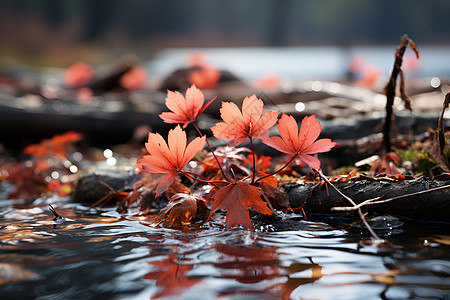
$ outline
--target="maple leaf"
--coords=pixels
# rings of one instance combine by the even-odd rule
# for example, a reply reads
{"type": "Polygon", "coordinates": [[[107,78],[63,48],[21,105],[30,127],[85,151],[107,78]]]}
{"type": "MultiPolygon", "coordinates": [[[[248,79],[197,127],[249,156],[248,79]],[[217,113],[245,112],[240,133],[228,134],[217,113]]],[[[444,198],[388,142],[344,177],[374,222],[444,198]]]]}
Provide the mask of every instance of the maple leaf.
{"type": "Polygon", "coordinates": [[[359,175],[355,174],[360,170],[359,168],[353,170],[348,174],[339,175],[329,179],[331,183],[338,182],[346,182],[351,180],[352,179],[356,178],[359,175]]]}
{"type": "Polygon", "coordinates": [[[62,183],[58,180],[52,180],[46,184],[47,188],[47,191],[50,192],[56,193],[58,196],[62,197],[66,196],[70,194],[72,189],[72,184],[70,183],[62,183]]]}
{"type": "Polygon", "coordinates": [[[164,226],[169,226],[190,225],[197,216],[199,214],[204,216],[206,209],[205,201],[202,196],[196,194],[190,195],[182,193],[179,193],[172,196],[171,200],[167,206],[160,211],[156,220],[155,219],[155,223],[160,223],[158,222],[164,221],[164,226]]]}
{"type": "Polygon", "coordinates": [[[298,133],[298,125],[295,119],[289,115],[283,114],[279,121],[277,126],[280,136],[270,137],[263,140],[265,144],[276,149],[281,152],[298,156],[313,169],[320,169],[320,161],[311,155],[312,154],[326,152],[338,144],[335,142],[331,142],[331,139],[324,139],[316,140],[320,134],[321,130],[320,122],[316,121],[315,115],[304,117],[301,124],[300,130],[298,133]]]}
{"type": "Polygon", "coordinates": [[[164,122],[173,124],[177,124],[182,123],[184,128],[186,128],[188,124],[195,121],[199,116],[216,98],[214,98],[205,104],[204,103],[204,96],[203,92],[194,85],[186,90],[186,98],[180,92],[176,91],[175,92],[169,91],[167,92],[167,96],[165,99],[165,105],[173,112],[164,112],[159,115],[164,122]]]}
{"type": "Polygon", "coordinates": [[[4,180],[15,184],[15,189],[8,195],[8,199],[30,199],[35,198],[39,196],[41,192],[39,187],[43,181],[41,172],[37,172],[33,166],[27,166],[27,164],[15,162],[0,167],[0,180],[4,180]]]}
{"type": "MultiPolygon", "coordinates": [[[[262,155],[260,156],[255,156],[255,160],[256,164],[255,165],[257,170],[264,171],[270,167],[272,163],[271,161],[271,157],[270,156],[266,156],[262,155]]],[[[251,165],[252,163],[253,155],[251,154],[249,154],[245,159],[243,162],[243,165],[251,165]]]]}
{"type": "Polygon", "coordinates": [[[47,157],[53,155],[58,155],[67,158],[67,148],[73,144],[73,143],[77,142],[83,138],[83,135],[74,131],[70,131],[63,134],[53,136],[51,139],[46,139],[42,140],[39,144],[33,144],[28,146],[24,148],[23,153],[29,155],[36,157],[47,157]]]}
{"type": "Polygon", "coordinates": [[[378,170],[378,172],[384,172],[388,176],[400,174],[404,173],[402,172],[404,171],[400,168],[396,166],[400,164],[401,160],[401,156],[398,153],[394,152],[389,152],[383,157],[371,163],[370,162],[371,168],[370,172],[374,172],[378,170]]]}
{"type": "Polygon", "coordinates": [[[93,74],[94,72],[92,68],[87,64],[81,61],[77,61],[65,70],[64,75],[64,77],[65,81],[69,87],[73,88],[82,86],[86,84],[93,78],[93,74]]]}
{"type": "Polygon", "coordinates": [[[137,167],[142,169],[149,173],[162,174],[166,174],[161,181],[156,189],[156,196],[159,196],[174,181],[175,177],[187,164],[195,155],[195,154],[203,149],[206,143],[206,136],[196,138],[187,145],[187,139],[186,134],[178,124],[175,129],[170,130],[168,136],[168,143],[164,140],[160,134],[149,132],[148,141],[145,146],[150,155],[145,155],[137,161],[137,167]]]}
{"type": "Polygon", "coordinates": [[[245,155],[240,152],[250,152],[249,148],[239,147],[230,147],[226,146],[216,148],[214,152],[215,156],[210,152],[206,155],[203,161],[202,166],[202,173],[207,176],[213,174],[213,178],[216,175],[220,175],[215,179],[219,179],[223,178],[221,173],[217,173],[220,169],[217,163],[216,158],[218,160],[227,176],[233,177],[230,170],[234,165],[239,165],[245,159],[245,155]]]}
{"type": "Polygon", "coordinates": [[[242,181],[235,182],[219,189],[212,197],[214,201],[208,219],[211,218],[212,214],[219,209],[226,209],[227,211],[226,217],[227,229],[240,224],[249,229],[254,230],[249,215],[249,207],[260,213],[269,215],[274,213],[272,210],[268,208],[267,204],[261,200],[261,193],[258,188],[242,181]]]}
{"type": "Polygon", "coordinates": [[[268,137],[268,131],[277,121],[278,111],[276,112],[270,111],[263,114],[263,101],[257,98],[255,94],[244,99],[241,112],[235,103],[229,102],[223,102],[220,111],[222,119],[226,122],[216,123],[211,129],[215,137],[222,140],[230,140],[227,146],[237,146],[244,142],[247,138],[251,137],[252,138],[263,139],[268,137]]]}

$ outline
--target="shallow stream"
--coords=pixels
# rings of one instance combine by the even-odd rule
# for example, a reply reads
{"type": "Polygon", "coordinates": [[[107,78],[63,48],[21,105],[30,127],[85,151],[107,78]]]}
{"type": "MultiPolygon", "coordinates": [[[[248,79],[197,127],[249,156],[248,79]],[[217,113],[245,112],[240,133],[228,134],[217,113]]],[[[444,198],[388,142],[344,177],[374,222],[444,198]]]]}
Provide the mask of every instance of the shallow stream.
{"type": "Polygon", "coordinates": [[[65,198],[49,198],[27,203],[0,199],[0,299],[257,299],[450,299],[450,224],[421,223],[386,217],[378,217],[377,233],[392,242],[396,249],[393,253],[379,253],[371,246],[358,247],[360,240],[370,238],[365,229],[352,224],[352,220],[343,221],[321,216],[310,216],[306,222],[301,215],[292,214],[284,217],[297,224],[292,231],[272,232],[270,226],[261,228],[255,232],[242,229],[224,230],[219,223],[224,216],[219,213],[215,221],[184,231],[150,226],[150,219],[133,215],[120,215],[114,208],[98,210],[71,203],[65,198]],[[56,225],[48,208],[49,203],[69,221],[56,225]]]}

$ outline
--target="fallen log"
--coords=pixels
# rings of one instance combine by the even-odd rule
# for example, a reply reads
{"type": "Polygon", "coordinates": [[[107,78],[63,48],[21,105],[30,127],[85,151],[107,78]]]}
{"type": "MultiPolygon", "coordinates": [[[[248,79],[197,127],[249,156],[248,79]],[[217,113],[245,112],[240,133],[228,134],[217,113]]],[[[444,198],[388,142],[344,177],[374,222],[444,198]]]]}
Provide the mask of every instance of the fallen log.
{"type": "MultiPolygon", "coordinates": [[[[340,191],[352,199],[357,205],[369,199],[380,197],[380,200],[409,195],[404,197],[380,204],[362,206],[363,212],[368,212],[382,214],[386,214],[423,221],[444,222],[450,222],[450,188],[440,189],[418,194],[416,193],[444,186],[449,185],[450,181],[444,181],[430,180],[423,178],[411,180],[389,181],[353,180],[345,182],[338,182],[334,184],[340,191]]],[[[352,205],[343,197],[331,188],[326,189],[326,184],[319,185],[315,182],[306,182],[293,186],[287,186],[286,190],[289,196],[290,203],[293,208],[302,207],[306,213],[343,213],[332,210],[335,207],[351,207],[352,205]]],[[[353,211],[348,211],[348,213],[356,213],[353,211]]]]}

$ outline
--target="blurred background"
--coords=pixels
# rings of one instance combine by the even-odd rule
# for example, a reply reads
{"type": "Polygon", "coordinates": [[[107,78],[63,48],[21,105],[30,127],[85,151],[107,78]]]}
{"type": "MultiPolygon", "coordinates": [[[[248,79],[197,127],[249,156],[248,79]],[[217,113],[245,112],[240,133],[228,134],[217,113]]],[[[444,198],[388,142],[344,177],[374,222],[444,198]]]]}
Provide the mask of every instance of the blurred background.
{"type": "Polygon", "coordinates": [[[130,0],[126,1],[116,0],[1,0],[0,5],[0,31],[1,51],[2,57],[11,57],[37,65],[65,66],[76,60],[82,60],[105,63],[126,53],[133,53],[145,59],[150,59],[161,49],[185,47],[268,47],[303,46],[336,46],[344,48],[359,45],[396,45],[402,33],[406,33],[421,45],[449,45],[450,29],[448,21],[450,2],[445,0],[414,1],[408,0],[387,1],[327,0],[312,1],[292,0],[236,0],[218,1],[200,0],[184,1],[130,0]]]}
{"type": "Polygon", "coordinates": [[[388,1],[330,0],[233,0],[221,1],[199,0],[186,1],[128,0],[0,0],[0,81],[2,125],[18,130],[2,130],[2,143],[24,132],[39,136],[38,128],[45,128],[46,134],[71,129],[83,131],[116,127],[119,119],[122,130],[129,132],[139,124],[155,126],[148,118],[148,114],[156,114],[165,109],[163,103],[166,89],[184,89],[191,84],[203,85],[208,97],[218,95],[221,100],[233,98],[237,101],[254,92],[276,106],[290,104],[282,108],[296,112],[311,113],[318,110],[326,112],[318,116],[324,119],[350,115],[332,111],[340,107],[356,107],[355,100],[367,109],[356,112],[366,112],[383,106],[383,100],[379,96],[385,84],[394,59],[394,51],[402,35],[406,33],[415,41],[422,55],[419,61],[409,48],[405,54],[404,69],[411,93],[439,90],[438,99],[449,89],[446,83],[450,75],[450,28],[448,20],[450,0],[413,1],[409,0],[388,1]],[[312,100],[328,99],[331,94],[340,94],[339,103],[324,108],[313,104],[312,100]],[[207,72],[194,81],[187,72],[208,66],[207,72]],[[137,66],[143,68],[128,78],[125,84],[121,76],[137,66]],[[364,89],[343,91],[343,85],[330,85],[330,81],[364,89]],[[67,76],[67,68],[80,61],[86,65],[71,70],[67,76]],[[139,117],[122,114],[128,112],[143,113],[139,117]],[[209,84],[214,76],[221,79],[213,84],[209,84]],[[118,86],[121,93],[111,94],[118,86]],[[218,76],[211,68],[222,72],[218,76]],[[216,85],[217,82],[236,84],[216,85]],[[344,98],[353,100],[349,105],[344,98]],[[143,105],[144,99],[152,104],[143,105]],[[109,117],[99,116],[100,111],[109,117]],[[73,105],[67,100],[77,100],[73,105]],[[367,90],[374,93],[367,97],[367,90]],[[107,106],[102,100],[109,100],[107,106]]]}

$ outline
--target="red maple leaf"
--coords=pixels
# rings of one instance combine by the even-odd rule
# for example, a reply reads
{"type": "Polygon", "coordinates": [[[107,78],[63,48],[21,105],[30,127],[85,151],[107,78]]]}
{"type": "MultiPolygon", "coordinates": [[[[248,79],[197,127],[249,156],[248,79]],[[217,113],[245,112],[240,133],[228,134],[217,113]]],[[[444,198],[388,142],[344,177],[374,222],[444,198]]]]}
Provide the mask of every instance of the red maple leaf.
{"type": "Polygon", "coordinates": [[[41,172],[36,172],[35,168],[24,163],[15,162],[0,167],[0,181],[9,181],[15,185],[15,189],[8,195],[8,199],[30,199],[38,197],[41,193],[40,186],[43,181],[42,174],[41,172]]]}
{"type": "Polygon", "coordinates": [[[195,154],[203,149],[206,143],[206,136],[196,138],[187,145],[187,139],[186,134],[179,125],[174,129],[170,130],[168,136],[168,143],[164,140],[160,134],[149,132],[148,141],[145,146],[150,155],[145,155],[137,161],[137,167],[142,169],[149,173],[162,174],[167,174],[162,179],[156,190],[156,196],[161,195],[174,180],[176,175],[183,169],[194,156],[195,154]]]}
{"type": "Polygon", "coordinates": [[[219,189],[211,198],[214,200],[208,220],[212,215],[212,214],[219,209],[226,209],[227,211],[226,217],[227,229],[240,224],[249,229],[253,229],[253,228],[249,214],[249,207],[260,213],[269,215],[274,213],[272,210],[268,208],[267,204],[261,200],[261,193],[258,188],[242,181],[235,182],[219,189]]]}
{"type": "Polygon", "coordinates": [[[291,116],[283,114],[279,121],[277,128],[281,137],[269,137],[263,140],[265,144],[276,149],[281,152],[298,156],[313,169],[320,169],[320,162],[317,158],[312,156],[311,154],[326,152],[332,149],[337,143],[331,141],[331,139],[321,139],[316,141],[320,134],[321,130],[321,124],[315,119],[315,115],[305,117],[302,121],[300,131],[298,131],[298,125],[295,119],[291,116]]]}
{"type": "Polygon", "coordinates": [[[257,98],[255,94],[244,99],[241,112],[235,103],[229,102],[222,102],[222,106],[220,110],[221,116],[225,122],[216,123],[211,129],[215,137],[222,140],[230,140],[227,146],[236,146],[242,144],[248,137],[252,138],[263,139],[268,137],[268,131],[277,121],[278,112],[269,111],[263,114],[263,101],[257,98]]]}
{"type": "Polygon", "coordinates": [[[74,131],[70,131],[59,135],[54,136],[50,139],[46,139],[42,140],[39,144],[33,144],[26,147],[23,151],[24,154],[30,155],[36,157],[48,157],[54,155],[58,155],[67,158],[67,148],[71,146],[73,143],[77,142],[83,138],[83,135],[74,131]]]}
{"type": "MultiPolygon", "coordinates": [[[[255,163],[256,169],[264,172],[264,171],[270,167],[272,163],[271,160],[272,159],[270,156],[266,156],[263,155],[259,156],[255,156],[255,163]]],[[[243,162],[243,165],[251,165],[252,163],[253,155],[251,154],[249,154],[245,159],[243,162]]]]}
{"type": "Polygon", "coordinates": [[[164,226],[170,226],[189,225],[196,218],[198,214],[204,215],[206,208],[205,201],[202,196],[196,194],[190,195],[182,193],[179,193],[172,196],[171,200],[167,206],[160,211],[156,220],[155,219],[155,223],[164,222],[164,226]]]}
{"type": "Polygon", "coordinates": [[[182,123],[184,128],[186,128],[188,124],[195,121],[199,116],[215,99],[215,97],[204,105],[204,96],[203,92],[194,85],[186,90],[186,98],[181,93],[177,91],[173,92],[168,90],[165,102],[166,106],[172,111],[170,112],[164,112],[159,115],[164,122],[172,124],[177,124],[182,123]]]}
{"type": "Polygon", "coordinates": [[[394,152],[389,152],[383,157],[371,163],[370,162],[371,168],[370,172],[374,172],[378,170],[378,172],[384,172],[388,176],[400,174],[403,174],[403,170],[397,166],[401,163],[401,157],[398,153],[394,152]]]}

